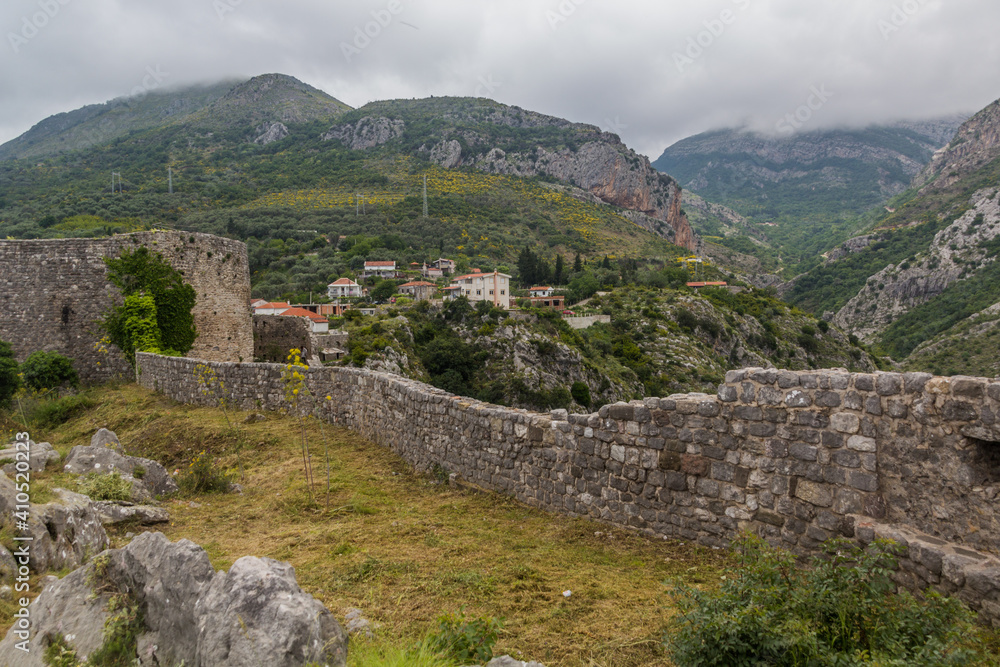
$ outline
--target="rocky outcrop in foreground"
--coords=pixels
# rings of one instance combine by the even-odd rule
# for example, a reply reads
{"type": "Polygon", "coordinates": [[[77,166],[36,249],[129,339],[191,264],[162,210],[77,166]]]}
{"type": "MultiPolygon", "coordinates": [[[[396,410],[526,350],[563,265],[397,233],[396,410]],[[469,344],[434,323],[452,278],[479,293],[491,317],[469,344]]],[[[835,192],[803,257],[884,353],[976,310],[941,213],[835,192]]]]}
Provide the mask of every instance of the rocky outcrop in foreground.
{"type": "Polygon", "coordinates": [[[176,482],[161,464],[153,460],[125,455],[116,435],[112,432],[102,428],[93,436],[90,446],[77,446],[72,448],[63,467],[66,472],[81,475],[119,473],[131,483],[133,500],[137,502],[147,501],[155,497],[169,495],[177,492],[179,488],[176,482]]]}
{"type": "Polygon", "coordinates": [[[185,664],[191,667],[244,667],[251,664],[272,667],[297,667],[311,663],[335,666],[346,665],[347,636],[323,604],[299,588],[291,565],[264,558],[242,557],[226,572],[214,571],[204,550],[187,539],[172,544],[160,533],[143,533],[124,548],[106,551],[63,579],[49,578],[42,592],[29,608],[34,625],[33,649],[29,654],[13,649],[18,638],[11,632],[0,644],[0,652],[9,667],[43,667],[43,649],[61,636],[82,661],[103,643],[105,620],[124,604],[137,607],[143,626],[137,642],[137,664],[144,666],[185,664]]]}

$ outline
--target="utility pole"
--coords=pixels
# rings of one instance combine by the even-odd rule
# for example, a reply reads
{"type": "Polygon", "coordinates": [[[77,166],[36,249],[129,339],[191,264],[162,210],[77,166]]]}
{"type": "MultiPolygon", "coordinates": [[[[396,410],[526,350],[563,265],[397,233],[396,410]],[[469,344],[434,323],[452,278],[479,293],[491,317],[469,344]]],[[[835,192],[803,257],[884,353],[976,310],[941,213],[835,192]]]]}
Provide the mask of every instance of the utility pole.
{"type": "Polygon", "coordinates": [[[428,217],[428,211],[427,188],[427,178],[426,173],[423,178],[423,217],[426,218],[428,217]]]}
{"type": "Polygon", "coordinates": [[[169,194],[173,195],[172,176],[172,168],[168,166],[168,190],[169,194]]]}
{"type": "Polygon", "coordinates": [[[111,192],[113,195],[115,191],[116,177],[117,179],[118,194],[122,194],[122,181],[121,177],[120,172],[112,172],[112,177],[111,192]]]}

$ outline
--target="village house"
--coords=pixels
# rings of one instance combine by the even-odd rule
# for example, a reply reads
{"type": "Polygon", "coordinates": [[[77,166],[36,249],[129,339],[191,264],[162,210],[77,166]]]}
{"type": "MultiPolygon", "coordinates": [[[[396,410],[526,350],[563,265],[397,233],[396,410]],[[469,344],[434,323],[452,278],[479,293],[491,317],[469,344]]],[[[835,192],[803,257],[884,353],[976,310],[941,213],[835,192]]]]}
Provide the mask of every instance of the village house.
{"type": "Polygon", "coordinates": [[[260,305],[259,305],[254,308],[254,314],[261,315],[279,315],[290,308],[291,308],[290,304],[286,302],[266,302],[260,305]]]}
{"type": "Polygon", "coordinates": [[[565,306],[565,296],[531,296],[530,300],[532,307],[539,308],[548,308],[560,310],[565,306]]]}
{"type": "Polygon", "coordinates": [[[438,260],[432,261],[429,268],[439,270],[445,275],[450,275],[455,272],[456,262],[453,260],[443,258],[439,258],[438,260]]]}
{"type": "Polygon", "coordinates": [[[328,318],[317,314],[303,308],[288,308],[278,315],[285,317],[302,317],[311,320],[311,333],[327,333],[329,330],[329,322],[328,318]]]}
{"type": "Polygon", "coordinates": [[[412,296],[415,300],[429,300],[437,293],[437,285],[424,281],[411,281],[399,286],[397,291],[401,294],[412,296]]]}
{"type": "Polygon", "coordinates": [[[443,299],[445,301],[452,301],[456,299],[462,295],[462,287],[459,285],[453,285],[443,288],[442,287],[443,299]]]}
{"type": "Polygon", "coordinates": [[[364,265],[364,269],[362,273],[362,278],[372,277],[387,278],[389,279],[397,277],[396,265],[395,261],[366,261],[364,265]]]}
{"type": "Polygon", "coordinates": [[[356,298],[362,296],[362,289],[360,285],[349,278],[341,278],[336,281],[328,285],[328,289],[327,294],[330,299],[347,298],[356,298]]]}
{"type": "Polygon", "coordinates": [[[473,302],[487,301],[500,308],[510,309],[510,282],[511,276],[495,271],[488,273],[483,273],[478,269],[474,269],[471,274],[455,277],[452,284],[461,287],[461,293],[473,302]]]}
{"type": "Polygon", "coordinates": [[[554,288],[550,286],[538,286],[530,288],[529,292],[531,297],[549,297],[553,295],[554,288]]]}

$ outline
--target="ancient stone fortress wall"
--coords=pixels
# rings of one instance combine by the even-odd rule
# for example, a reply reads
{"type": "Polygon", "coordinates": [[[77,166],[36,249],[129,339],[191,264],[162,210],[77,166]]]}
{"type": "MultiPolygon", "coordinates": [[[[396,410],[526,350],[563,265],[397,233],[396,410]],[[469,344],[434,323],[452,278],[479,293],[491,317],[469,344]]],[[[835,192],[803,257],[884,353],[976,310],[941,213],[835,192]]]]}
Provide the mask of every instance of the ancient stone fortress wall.
{"type": "MultiPolygon", "coordinates": [[[[421,470],[439,465],[470,483],[509,494],[528,504],[574,516],[584,516],[658,535],[723,547],[741,529],[750,529],[800,554],[815,553],[821,541],[840,535],[865,542],[889,536],[908,547],[896,579],[913,590],[929,585],[959,595],[996,624],[1000,618],[1000,524],[995,504],[1000,492],[1000,382],[977,378],[943,378],[922,374],[853,374],[837,371],[798,372],[752,369],[730,372],[716,395],[691,394],[609,405],[590,415],[538,414],[471,401],[398,376],[356,369],[327,367],[305,370],[320,413],[395,451],[421,470]]],[[[273,409],[285,406],[280,364],[212,364],[235,402],[245,409],[273,409]]],[[[188,403],[205,404],[216,400],[201,393],[192,370],[199,361],[139,354],[140,383],[188,403]]]]}
{"type": "Polygon", "coordinates": [[[131,370],[116,348],[109,355],[94,348],[102,335],[96,323],[114,303],[120,303],[120,293],[107,282],[103,257],[118,257],[123,250],[144,246],[162,255],[198,293],[193,315],[198,335],[190,354],[207,360],[224,361],[252,360],[253,352],[252,326],[249,305],[249,273],[246,246],[241,242],[209,235],[170,231],[137,233],[90,239],[28,240],[0,241],[0,340],[10,341],[20,362],[35,350],[55,351],[71,358],[83,381],[104,381],[117,375],[129,377],[131,370]]]}

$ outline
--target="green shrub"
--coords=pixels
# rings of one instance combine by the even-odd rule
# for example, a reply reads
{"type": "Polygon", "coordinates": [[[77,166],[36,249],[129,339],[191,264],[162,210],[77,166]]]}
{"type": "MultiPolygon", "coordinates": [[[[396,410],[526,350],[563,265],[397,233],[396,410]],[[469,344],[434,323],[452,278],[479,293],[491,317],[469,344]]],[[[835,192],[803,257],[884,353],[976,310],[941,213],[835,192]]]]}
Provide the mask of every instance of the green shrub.
{"type": "Polygon", "coordinates": [[[89,656],[86,665],[94,667],[131,667],[137,663],[137,639],[145,630],[143,615],[137,602],[125,594],[118,594],[111,597],[108,604],[109,615],[104,624],[103,645],[89,656]]]}
{"type": "Polygon", "coordinates": [[[432,647],[462,664],[473,662],[486,663],[493,658],[493,648],[502,625],[502,620],[480,617],[471,619],[466,617],[463,610],[456,614],[450,613],[438,618],[438,630],[430,636],[432,647]]]}
{"type": "Polygon", "coordinates": [[[769,547],[761,538],[744,533],[734,544],[740,563],[715,593],[684,587],[675,590],[680,613],[672,622],[664,641],[676,665],[785,665],[789,666],[910,665],[970,665],[983,651],[977,644],[971,613],[956,599],[946,599],[929,590],[923,602],[906,592],[897,593],[889,574],[897,566],[898,544],[878,539],[865,550],[842,538],[824,543],[825,556],[814,559],[813,568],[799,569],[792,555],[769,547]]]}
{"type": "Polygon", "coordinates": [[[796,339],[799,346],[803,348],[808,353],[816,353],[819,348],[819,341],[812,335],[804,333],[798,335],[796,339]]]}
{"type": "Polygon", "coordinates": [[[220,468],[204,450],[194,457],[188,467],[187,471],[180,477],[179,484],[181,490],[187,493],[225,493],[229,491],[232,479],[232,475],[230,471],[220,468]]]}
{"type": "Polygon", "coordinates": [[[117,471],[109,474],[90,473],[78,482],[79,491],[96,501],[127,501],[132,498],[132,484],[117,471]]]}
{"type": "Polygon", "coordinates": [[[580,381],[575,381],[571,387],[571,395],[574,401],[585,407],[591,407],[592,399],[588,385],[580,381]]]}
{"type": "Polygon", "coordinates": [[[80,663],[75,652],[62,634],[59,634],[54,637],[50,638],[43,654],[43,660],[45,665],[49,667],[79,667],[80,663]]]}
{"type": "Polygon", "coordinates": [[[65,384],[79,388],[79,377],[72,365],[71,360],[55,352],[37,351],[29,355],[21,365],[21,371],[25,385],[33,390],[40,391],[55,389],[65,384]]]}
{"type": "Polygon", "coordinates": [[[10,400],[20,386],[20,381],[18,367],[13,351],[9,343],[0,340],[0,408],[3,408],[10,404],[10,400]]]}
{"type": "Polygon", "coordinates": [[[95,400],[84,394],[79,394],[57,398],[52,400],[43,400],[38,402],[26,401],[30,405],[26,409],[28,421],[41,428],[55,428],[68,421],[79,416],[97,405],[95,400]]]}

